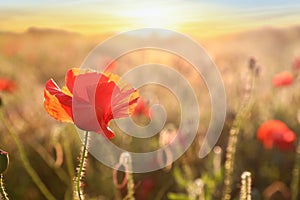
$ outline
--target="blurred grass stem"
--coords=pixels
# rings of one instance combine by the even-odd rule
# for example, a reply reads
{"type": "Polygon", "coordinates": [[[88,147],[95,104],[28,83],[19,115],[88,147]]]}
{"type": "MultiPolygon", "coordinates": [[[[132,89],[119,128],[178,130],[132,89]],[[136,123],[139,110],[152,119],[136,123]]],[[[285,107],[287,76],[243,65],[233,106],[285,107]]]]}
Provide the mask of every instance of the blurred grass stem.
{"type": "Polygon", "coordinates": [[[241,178],[241,185],[240,200],[251,200],[251,183],[252,185],[251,173],[246,171],[242,173],[241,178]]]}
{"type": "Polygon", "coordinates": [[[241,107],[233,123],[233,125],[230,131],[229,136],[227,147],[225,166],[224,191],[223,189],[222,200],[230,200],[231,198],[232,187],[233,181],[233,175],[236,152],[238,141],[238,136],[240,132],[240,129],[242,121],[247,117],[253,104],[254,88],[256,71],[255,66],[255,61],[251,60],[250,59],[249,66],[251,74],[248,78],[249,79],[246,83],[246,89],[242,103],[241,107]]]}
{"type": "Polygon", "coordinates": [[[10,125],[5,118],[3,110],[0,110],[0,118],[4,125],[7,130],[12,137],[16,144],[20,155],[20,158],[23,164],[25,169],[34,182],[38,188],[42,193],[44,195],[46,199],[50,200],[54,200],[56,199],[50,192],[45,185],[41,180],[38,175],[34,169],[31,165],[25,152],[24,146],[23,145],[18,135],[15,131],[10,125]]]}
{"type": "Polygon", "coordinates": [[[300,141],[299,139],[296,151],[296,157],[294,167],[292,174],[293,175],[292,178],[291,186],[292,194],[292,200],[296,200],[300,198],[298,198],[299,192],[299,188],[300,172],[300,141]]]}

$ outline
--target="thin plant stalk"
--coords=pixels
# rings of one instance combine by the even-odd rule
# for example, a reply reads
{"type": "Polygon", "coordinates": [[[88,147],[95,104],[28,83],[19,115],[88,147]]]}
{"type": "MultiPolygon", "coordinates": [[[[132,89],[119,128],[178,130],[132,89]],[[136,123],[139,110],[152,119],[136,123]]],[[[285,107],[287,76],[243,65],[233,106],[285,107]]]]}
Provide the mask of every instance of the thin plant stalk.
{"type": "Polygon", "coordinates": [[[251,186],[252,182],[251,177],[251,173],[246,171],[242,173],[241,178],[241,185],[240,200],[251,200],[251,186]]]}
{"type": "Polygon", "coordinates": [[[233,123],[233,125],[229,133],[229,136],[227,148],[225,165],[225,169],[224,188],[222,196],[222,200],[229,200],[231,199],[231,195],[233,180],[234,163],[235,163],[236,152],[238,140],[238,136],[240,132],[241,123],[247,116],[248,115],[253,104],[253,95],[255,79],[256,72],[254,60],[250,60],[250,64],[249,66],[251,73],[249,77],[248,83],[246,83],[246,89],[243,101],[240,109],[233,123]]]}
{"type": "Polygon", "coordinates": [[[129,173],[127,187],[128,193],[126,197],[126,199],[130,200],[134,200],[135,199],[134,196],[134,183],[132,173],[129,173]]]}
{"type": "Polygon", "coordinates": [[[187,190],[188,190],[188,193],[189,199],[200,200],[201,200],[205,199],[204,188],[204,182],[199,178],[197,179],[193,182],[190,183],[187,190]]]}
{"type": "Polygon", "coordinates": [[[8,123],[5,119],[3,111],[0,111],[0,117],[5,127],[9,133],[12,137],[16,144],[19,152],[20,158],[23,164],[25,169],[33,181],[44,196],[46,199],[50,200],[54,200],[56,199],[47,188],[38,175],[34,169],[31,165],[25,152],[24,146],[23,145],[18,135],[14,130],[8,123]]]}
{"type": "Polygon", "coordinates": [[[119,163],[121,167],[122,164],[125,168],[125,172],[127,175],[127,194],[124,199],[127,200],[135,200],[134,195],[134,182],[132,174],[132,159],[130,153],[126,152],[123,152],[120,156],[119,163]]]}
{"type": "Polygon", "coordinates": [[[292,200],[296,200],[298,199],[299,191],[300,169],[300,141],[299,141],[297,146],[296,153],[296,158],[293,171],[292,174],[293,175],[292,178],[291,186],[292,194],[292,200]]]}
{"type": "MultiPolygon", "coordinates": [[[[69,137],[65,134],[62,134],[62,139],[64,142],[62,143],[64,154],[65,152],[65,160],[67,168],[67,169],[69,176],[73,178],[74,176],[74,169],[73,158],[72,160],[73,156],[71,150],[70,140],[66,137],[69,137]]],[[[67,131],[69,130],[64,130],[67,131]]]]}
{"type": "MultiPolygon", "coordinates": [[[[297,200],[298,198],[299,193],[299,189],[300,171],[300,140],[298,140],[298,144],[296,150],[296,155],[295,162],[292,174],[293,175],[292,178],[291,186],[292,194],[292,200],[297,200]]],[[[298,121],[300,124],[300,111],[299,109],[297,119],[298,117],[298,121]]]]}
{"type": "Polygon", "coordinates": [[[0,174],[0,196],[2,200],[9,200],[7,193],[6,194],[5,188],[3,182],[3,174],[0,174]]]}
{"type": "MultiPolygon", "coordinates": [[[[62,145],[63,145],[63,150],[65,153],[65,161],[67,169],[67,171],[69,175],[69,180],[70,182],[74,181],[74,169],[73,158],[70,145],[70,140],[65,137],[67,137],[66,134],[62,134],[63,138],[64,137],[62,145]]],[[[69,185],[68,190],[66,193],[70,192],[74,194],[75,189],[75,185],[74,183],[69,185]]]]}
{"type": "Polygon", "coordinates": [[[115,187],[119,189],[124,188],[127,184],[127,195],[122,199],[127,200],[134,200],[134,182],[132,174],[132,160],[131,155],[127,152],[123,152],[120,156],[119,161],[115,167],[114,171],[113,172],[113,180],[115,187]],[[117,172],[120,168],[122,165],[124,168],[125,176],[120,184],[118,182],[117,176],[117,172]]]}
{"type": "Polygon", "coordinates": [[[220,146],[216,146],[215,148],[214,146],[213,153],[214,151],[213,164],[213,168],[214,176],[217,177],[215,176],[220,176],[221,171],[221,167],[222,153],[222,148],[220,146]]]}
{"type": "Polygon", "coordinates": [[[53,169],[56,174],[60,179],[62,181],[67,185],[70,183],[69,180],[69,178],[67,174],[62,168],[58,167],[55,165],[55,161],[51,156],[45,149],[41,144],[37,143],[33,143],[32,146],[35,147],[34,149],[40,156],[48,166],[52,169],[53,169]]]}
{"type": "Polygon", "coordinates": [[[81,155],[80,160],[79,166],[78,169],[77,176],[75,179],[76,190],[75,194],[77,198],[78,197],[79,200],[83,200],[84,198],[84,194],[83,190],[84,184],[83,179],[84,181],[84,173],[86,166],[88,153],[87,149],[89,137],[89,133],[87,130],[85,133],[84,140],[84,144],[82,147],[81,155]]]}

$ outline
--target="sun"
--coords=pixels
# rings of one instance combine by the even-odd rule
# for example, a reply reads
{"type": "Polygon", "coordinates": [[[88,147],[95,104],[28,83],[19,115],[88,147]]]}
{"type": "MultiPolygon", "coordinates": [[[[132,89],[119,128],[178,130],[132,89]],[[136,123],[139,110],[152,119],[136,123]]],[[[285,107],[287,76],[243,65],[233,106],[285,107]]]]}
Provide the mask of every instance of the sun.
{"type": "Polygon", "coordinates": [[[167,14],[160,8],[147,8],[145,9],[137,10],[131,14],[136,18],[138,24],[148,27],[163,27],[170,26],[172,22],[169,18],[167,14]]]}
{"type": "Polygon", "coordinates": [[[171,10],[165,7],[149,7],[143,6],[145,7],[137,7],[133,9],[127,10],[124,14],[125,16],[134,26],[152,28],[175,28],[178,26],[178,22],[174,16],[173,14],[172,16],[171,10]]]}

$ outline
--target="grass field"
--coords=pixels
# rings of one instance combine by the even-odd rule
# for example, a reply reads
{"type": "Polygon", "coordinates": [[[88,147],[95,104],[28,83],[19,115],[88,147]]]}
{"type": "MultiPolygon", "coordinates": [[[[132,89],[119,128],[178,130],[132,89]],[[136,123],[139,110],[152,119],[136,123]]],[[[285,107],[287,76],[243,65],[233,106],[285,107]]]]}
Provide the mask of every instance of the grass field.
{"type": "MultiPolygon", "coordinates": [[[[202,160],[197,156],[211,116],[209,93],[202,79],[191,65],[183,59],[169,53],[152,50],[137,51],[124,56],[117,60],[117,66],[113,72],[121,75],[137,65],[152,63],[166,64],[176,70],[186,78],[195,90],[201,112],[200,123],[197,136],[188,151],[170,167],[149,173],[133,174],[134,186],[134,195],[136,199],[208,199],[221,199],[226,187],[224,183],[226,178],[232,179],[230,186],[231,199],[240,199],[240,190],[245,186],[241,184],[241,174],[246,171],[251,172],[252,183],[250,188],[253,199],[298,199],[296,192],[299,188],[299,166],[295,166],[297,155],[296,148],[300,131],[300,118],[299,114],[300,96],[299,70],[295,66],[296,59],[300,57],[300,27],[277,28],[265,27],[258,29],[209,39],[195,38],[206,50],[210,57],[217,65],[223,79],[227,97],[227,115],[222,134],[217,143],[219,147],[202,160]],[[261,124],[271,119],[282,120],[297,137],[289,145],[288,150],[276,144],[267,149],[257,138],[257,131],[261,124]],[[276,87],[272,84],[272,77],[283,71],[290,71],[293,76],[293,82],[284,86],[276,87]],[[248,79],[252,77],[249,65],[249,58],[255,58],[257,71],[255,75],[255,85],[251,94],[251,102],[244,97],[248,95],[248,79]],[[235,159],[232,164],[228,158],[230,151],[235,159]],[[230,169],[226,168],[225,162],[230,164],[230,169]],[[199,186],[195,180],[204,184],[199,186]],[[235,145],[232,137],[238,141],[235,145]],[[245,104],[250,106],[244,110],[245,104]],[[237,131],[236,136],[231,130],[237,131]],[[229,147],[236,148],[233,152],[229,147]]],[[[47,80],[53,78],[59,86],[63,86],[66,72],[73,67],[79,67],[89,52],[108,36],[88,36],[57,30],[31,28],[26,32],[17,34],[4,32],[0,34],[0,78],[12,79],[17,87],[11,91],[0,91],[1,104],[0,141],[0,148],[8,152],[10,161],[8,169],[4,172],[4,184],[10,199],[47,199],[26,166],[29,162],[32,169],[55,199],[73,199],[73,181],[79,161],[81,143],[73,124],[59,123],[48,115],[43,106],[43,91],[47,80]]],[[[87,199],[123,199],[128,192],[126,187],[119,189],[113,183],[113,170],[99,162],[91,154],[86,165],[84,192],[87,199]]],[[[149,101],[150,105],[156,103],[164,104],[167,114],[167,122],[177,127],[180,122],[180,114],[179,103],[169,91],[158,86],[145,86],[139,90],[141,96],[149,101]]],[[[119,132],[112,141],[116,144],[131,151],[146,152],[159,148],[159,134],[147,141],[147,145],[143,145],[137,140],[119,132]]],[[[134,119],[139,123],[144,124],[148,122],[144,115],[134,119]]],[[[119,178],[124,177],[124,173],[119,172],[119,178]]],[[[286,134],[280,132],[275,130],[276,134],[286,134]]]]}

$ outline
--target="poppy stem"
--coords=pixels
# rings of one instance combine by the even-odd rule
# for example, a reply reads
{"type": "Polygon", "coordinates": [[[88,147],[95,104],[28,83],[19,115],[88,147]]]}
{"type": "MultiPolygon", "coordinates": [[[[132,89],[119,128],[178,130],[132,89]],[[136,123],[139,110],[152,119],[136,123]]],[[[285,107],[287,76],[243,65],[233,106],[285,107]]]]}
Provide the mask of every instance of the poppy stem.
{"type": "Polygon", "coordinates": [[[9,200],[8,196],[5,190],[3,182],[3,174],[0,174],[0,198],[4,200],[9,200]]]}
{"type": "Polygon", "coordinates": [[[16,144],[19,152],[20,158],[23,164],[25,169],[33,181],[44,196],[46,199],[50,200],[54,200],[56,199],[50,192],[40,178],[34,169],[31,165],[25,151],[25,149],[18,135],[15,131],[9,124],[5,119],[3,111],[1,109],[0,114],[0,119],[3,123],[4,127],[6,128],[8,132],[12,137],[16,144]]]}
{"type": "Polygon", "coordinates": [[[294,167],[292,174],[293,175],[292,178],[291,186],[292,194],[292,200],[297,200],[298,198],[299,192],[299,188],[300,172],[300,141],[299,139],[296,151],[296,157],[294,167]]]}
{"type": "Polygon", "coordinates": [[[76,187],[78,199],[80,200],[84,199],[83,191],[84,183],[83,181],[84,177],[84,173],[87,162],[88,150],[87,152],[88,140],[89,132],[87,131],[85,132],[84,145],[82,147],[81,156],[78,170],[77,177],[75,183],[76,181],[76,187]]]}

